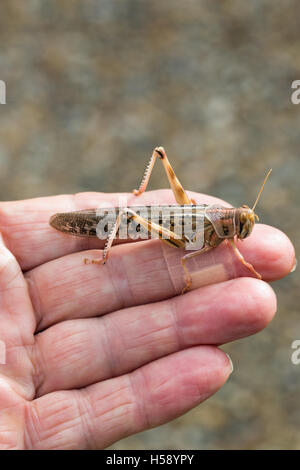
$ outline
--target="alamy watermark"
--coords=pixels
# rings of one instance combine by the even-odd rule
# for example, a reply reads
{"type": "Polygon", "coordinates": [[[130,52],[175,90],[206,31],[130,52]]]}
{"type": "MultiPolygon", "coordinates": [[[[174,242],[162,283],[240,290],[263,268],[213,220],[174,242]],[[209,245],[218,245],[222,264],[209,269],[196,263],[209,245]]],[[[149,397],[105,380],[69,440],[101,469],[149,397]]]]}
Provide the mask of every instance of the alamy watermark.
{"type": "Polygon", "coordinates": [[[298,105],[300,102],[300,80],[294,80],[291,85],[291,88],[296,90],[291,94],[291,102],[296,105],[298,105]]]}
{"type": "MultiPolygon", "coordinates": [[[[96,234],[99,239],[106,239],[111,237],[121,239],[141,239],[158,238],[168,240],[176,246],[176,240],[183,242],[186,250],[196,250],[202,248],[204,241],[204,224],[206,211],[210,206],[204,206],[202,211],[196,211],[194,206],[190,205],[182,206],[171,205],[135,206],[127,206],[124,196],[119,202],[119,207],[113,207],[97,208],[96,213],[97,222],[96,234]]],[[[87,221],[87,231],[89,228],[87,221]]]]}
{"type": "Polygon", "coordinates": [[[6,104],[6,85],[4,81],[2,80],[0,80],[0,104],[6,104]]]}
{"type": "Polygon", "coordinates": [[[291,362],[295,365],[299,365],[300,363],[300,340],[294,340],[291,345],[291,348],[295,350],[292,354],[291,357],[291,362]]]}

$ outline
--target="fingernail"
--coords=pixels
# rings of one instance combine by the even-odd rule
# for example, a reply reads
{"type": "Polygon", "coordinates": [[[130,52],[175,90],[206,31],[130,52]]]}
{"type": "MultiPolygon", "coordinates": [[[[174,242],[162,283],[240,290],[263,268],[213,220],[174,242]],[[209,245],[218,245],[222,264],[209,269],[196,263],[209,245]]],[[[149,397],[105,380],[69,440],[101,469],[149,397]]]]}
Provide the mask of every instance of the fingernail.
{"type": "Polygon", "coordinates": [[[295,258],[294,264],[290,272],[291,273],[295,271],[297,267],[297,259],[295,258]]]}
{"type": "Polygon", "coordinates": [[[226,353],[225,353],[228,358],[231,368],[230,375],[231,375],[234,369],[233,363],[230,356],[226,353]]]}

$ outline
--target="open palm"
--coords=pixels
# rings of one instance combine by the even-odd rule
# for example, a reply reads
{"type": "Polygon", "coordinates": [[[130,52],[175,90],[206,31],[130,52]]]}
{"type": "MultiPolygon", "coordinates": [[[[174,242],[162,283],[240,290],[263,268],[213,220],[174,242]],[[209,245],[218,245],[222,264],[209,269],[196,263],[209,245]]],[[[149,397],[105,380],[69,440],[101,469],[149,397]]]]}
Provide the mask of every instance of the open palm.
{"type": "MultiPolygon", "coordinates": [[[[184,413],[216,392],[226,381],[231,371],[230,359],[216,346],[252,334],[264,328],[272,318],[276,309],[276,298],[268,284],[252,278],[236,265],[234,279],[198,288],[182,296],[177,296],[175,281],[160,241],[156,240],[119,244],[112,249],[110,260],[105,266],[84,265],[82,258],[96,256],[88,250],[103,247],[101,240],[79,238],[60,233],[49,226],[48,221],[53,213],[97,207],[99,203],[118,204],[117,194],[86,193],[73,196],[60,196],[23,201],[0,203],[0,212],[0,339],[6,347],[6,364],[0,365],[0,449],[70,449],[103,448],[126,436],[166,422],[184,413]]],[[[294,250],[289,240],[282,232],[264,225],[257,225],[251,236],[240,245],[241,251],[267,281],[278,279],[290,272],[294,262],[294,250]]],[[[171,191],[145,192],[138,204],[173,202],[171,191]]],[[[198,202],[215,202],[213,198],[197,194],[191,194],[198,202]]],[[[168,248],[174,252],[180,267],[180,250],[168,248]]],[[[225,252],[222,246],[216,249],[221,259],[225,252]]]]}

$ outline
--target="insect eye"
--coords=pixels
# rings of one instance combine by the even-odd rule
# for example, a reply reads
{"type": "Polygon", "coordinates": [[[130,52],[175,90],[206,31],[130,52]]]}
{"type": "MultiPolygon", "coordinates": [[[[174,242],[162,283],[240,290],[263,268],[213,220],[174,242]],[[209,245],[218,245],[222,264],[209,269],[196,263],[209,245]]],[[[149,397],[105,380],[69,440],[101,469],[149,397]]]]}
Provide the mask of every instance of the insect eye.
{"type": "Polygon", "coordinates": [[[244,212],[242,213],[241,213],[240,217],[240,221],[241,223],[245,223],[245,222],[247,218],[246,214],[244,212]]]}

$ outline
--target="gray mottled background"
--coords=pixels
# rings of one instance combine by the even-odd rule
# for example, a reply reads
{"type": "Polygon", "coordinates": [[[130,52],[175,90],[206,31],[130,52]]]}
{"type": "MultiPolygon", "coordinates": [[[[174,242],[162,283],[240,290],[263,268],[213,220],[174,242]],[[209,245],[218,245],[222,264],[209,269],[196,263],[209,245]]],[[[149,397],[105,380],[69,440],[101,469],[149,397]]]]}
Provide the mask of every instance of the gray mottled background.
{"type": "MultiPolygon", "coordinates": [[[[150,0],[2,0],[0,7],[0,79],[7,83],[7,105],[0,105],[0,200],[6,200],[88,190],[127,191],[137,186],[152,148],[157,145],[164,145],[184,185],[189,189],[211,193],[237,205],[253,201],[266,170],[272,166],[273,172],[258,209],[262,220],[284,230],[299,249],[300,106],[291,104],[291,82],[300,78],[300,39],[299,2],[295,0],[239,0],[150,0]]],[[[300,406],[299,401],[300,367],[291,363],[291,341],[300,338],[299,309],[299,270],[274,285],[279,300],[277,317],[267,329],[256,336],[225,346],[235,365],[235,371],[224,388],[204,404],[169,424],[124,440],[114,445],[115,449],[150,448],[251,449],[280,448],[300,449],[300,406]]],[[[166,178],[160,168],[155,168],[151,188],[166,187],[166,178]]]]}

